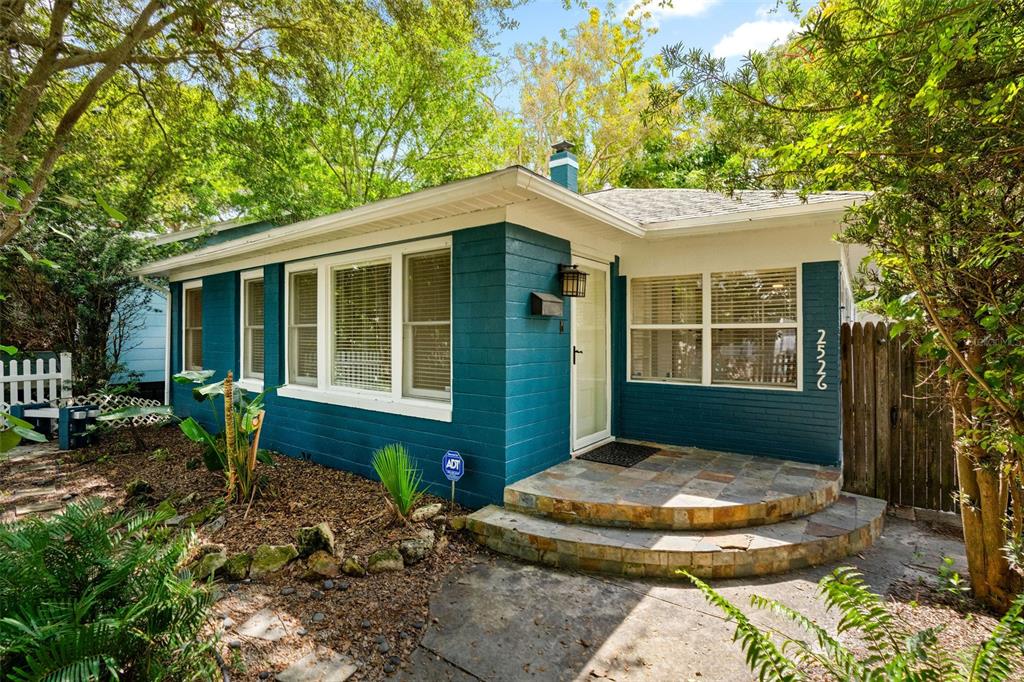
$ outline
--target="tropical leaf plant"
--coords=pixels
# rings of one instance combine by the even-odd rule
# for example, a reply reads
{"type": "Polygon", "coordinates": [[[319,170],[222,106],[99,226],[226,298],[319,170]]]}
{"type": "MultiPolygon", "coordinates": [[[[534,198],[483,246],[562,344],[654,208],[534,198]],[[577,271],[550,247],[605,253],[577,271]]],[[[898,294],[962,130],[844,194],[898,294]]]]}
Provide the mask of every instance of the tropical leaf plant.
{"type": "Polygon", "coordinates": [[[5,412],[0,411],[0,454],[5,453],[17,446],[23,440],[30,440],[34,442],[46,442],[45,436],[35,431],[32,424],[22,419],[5,412]]]}
{"type": "Polygon", "coordinates": [[[217,641],[202,632],[213,599],[207,586],[196,585],[184,566],[196,538],[191,531],[173,534],[161,524],[171,512],[131,514],[104,512],[100,499],[69,505],[63,514],[47,518],[32,518],[0,526],[0,668],[3,679],[17,680],[210,679],[216,669],[212,650],[217,641]]]}
{"type": "Polygon", "coordinates": [[[838,611],[839,619],[835,635],[808,617],[777,601],[758,595],[751,596],[750,601],[755,608],[771,612],[799,626],[808,636],[802,639],[781,634],[778,644],[772,633],[757,626],[738,608],[700,579],[688,573],[682,572],[703,594],[709,603],[721,609],[736,625],[733,640],[740,643],[748,665],[761,682],[786,682],[815,679],[813,671],[825,671],[829,679],[870,682],[881,680],[897,680],[959,682],[999,682],[1018,679],[1024,667],[1024,594],[1019,596],[989,636],[977,646],[962,652],[947,651],[939,642],[940,626],[915,631],[893,617],[880,597],[869,590],[858,571],[842,566],[820,581],[818,591],[828,611],[838,611]],[[865,643],[865,654],[849,649],[841,640],[844,635],[865,643]]]}
{"type": "Polygon", "coordinates": [[[405,519],[424,493],[422,486],[422,472],[414,467],[412,460],[405,447],[400,444],[389,444],[374,452],[371,463],[374,470],[380,479],[400,517],[405,519]]]}

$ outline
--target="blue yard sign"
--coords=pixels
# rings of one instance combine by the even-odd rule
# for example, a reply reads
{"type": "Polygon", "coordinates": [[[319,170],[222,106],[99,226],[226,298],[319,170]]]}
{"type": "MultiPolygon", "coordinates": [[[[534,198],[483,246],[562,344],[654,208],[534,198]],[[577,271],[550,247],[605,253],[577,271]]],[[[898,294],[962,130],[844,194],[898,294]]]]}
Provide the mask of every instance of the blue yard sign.
{"type": "Polygon", "coordinates": [[[465,472],[464,461],[459,453],[455,451],[450,450],[443,455],[442,464],[443,472],[446,478],[454,483],[462,478],[465,472]]]}

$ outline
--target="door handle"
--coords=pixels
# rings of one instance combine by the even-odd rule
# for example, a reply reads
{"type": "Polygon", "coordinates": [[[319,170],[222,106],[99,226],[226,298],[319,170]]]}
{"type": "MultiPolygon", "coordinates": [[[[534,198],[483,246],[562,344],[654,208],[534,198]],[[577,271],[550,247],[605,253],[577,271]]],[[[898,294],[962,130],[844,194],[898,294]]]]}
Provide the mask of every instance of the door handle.
{"type": "Polygon", "coordinates": [[[573,349],[573,366],[574,364],[575,366],[576,362],[577,355],[582,354],[583,354],[583,351],[578,349],[574,344],[573,349]]]}

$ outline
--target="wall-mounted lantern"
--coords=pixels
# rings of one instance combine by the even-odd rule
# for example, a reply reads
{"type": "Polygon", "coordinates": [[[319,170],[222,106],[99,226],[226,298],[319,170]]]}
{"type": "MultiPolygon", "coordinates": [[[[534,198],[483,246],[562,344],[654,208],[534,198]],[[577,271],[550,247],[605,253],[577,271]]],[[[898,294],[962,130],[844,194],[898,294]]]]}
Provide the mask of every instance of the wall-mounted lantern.
{"type": "Polygon", "coordinates": [[[568,297],[585,297],[586,293],[586,283],[587,273],[580,270],[577,265],[567,265],[563,264],[559,266],[559,274],[562,290],[562,295],[568,297]]]}

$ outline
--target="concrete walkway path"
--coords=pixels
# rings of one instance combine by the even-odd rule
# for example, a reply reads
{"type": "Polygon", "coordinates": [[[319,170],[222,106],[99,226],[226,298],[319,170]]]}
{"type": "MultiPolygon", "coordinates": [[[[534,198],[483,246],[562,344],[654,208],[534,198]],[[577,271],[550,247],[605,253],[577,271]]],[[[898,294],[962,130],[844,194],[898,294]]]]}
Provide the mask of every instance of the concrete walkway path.
{"type": "MultiPolygon", "coordinates": [[[[431,602],[432,622],[403,679],[421,681],[441,680],[503,682],[526,680],[588,680],[649,681],[662,680],[739,681],[753,679],[745,664],[740,647],[732,642],[733,626],[693,588],[681,583],[617,578],[558,571],[501,558],[488,558],[452,576],[431,602]]],[[[762,624],[796,633],[790,624],[749,608],[749,596],[755,594],[778,599],[833,629],[837,620],[815,598],[817,581],[839,565],[856,565],[876,592],[884,593],[896,579],[934,578],[943,556],[953,556],[961,572],[966,564],[962,545],[953,534],[939,534],[923,525],[888,516],[882,538],[868,552],[836,564],[758,579],[714,581],[714,587],[762,624]]]]}

